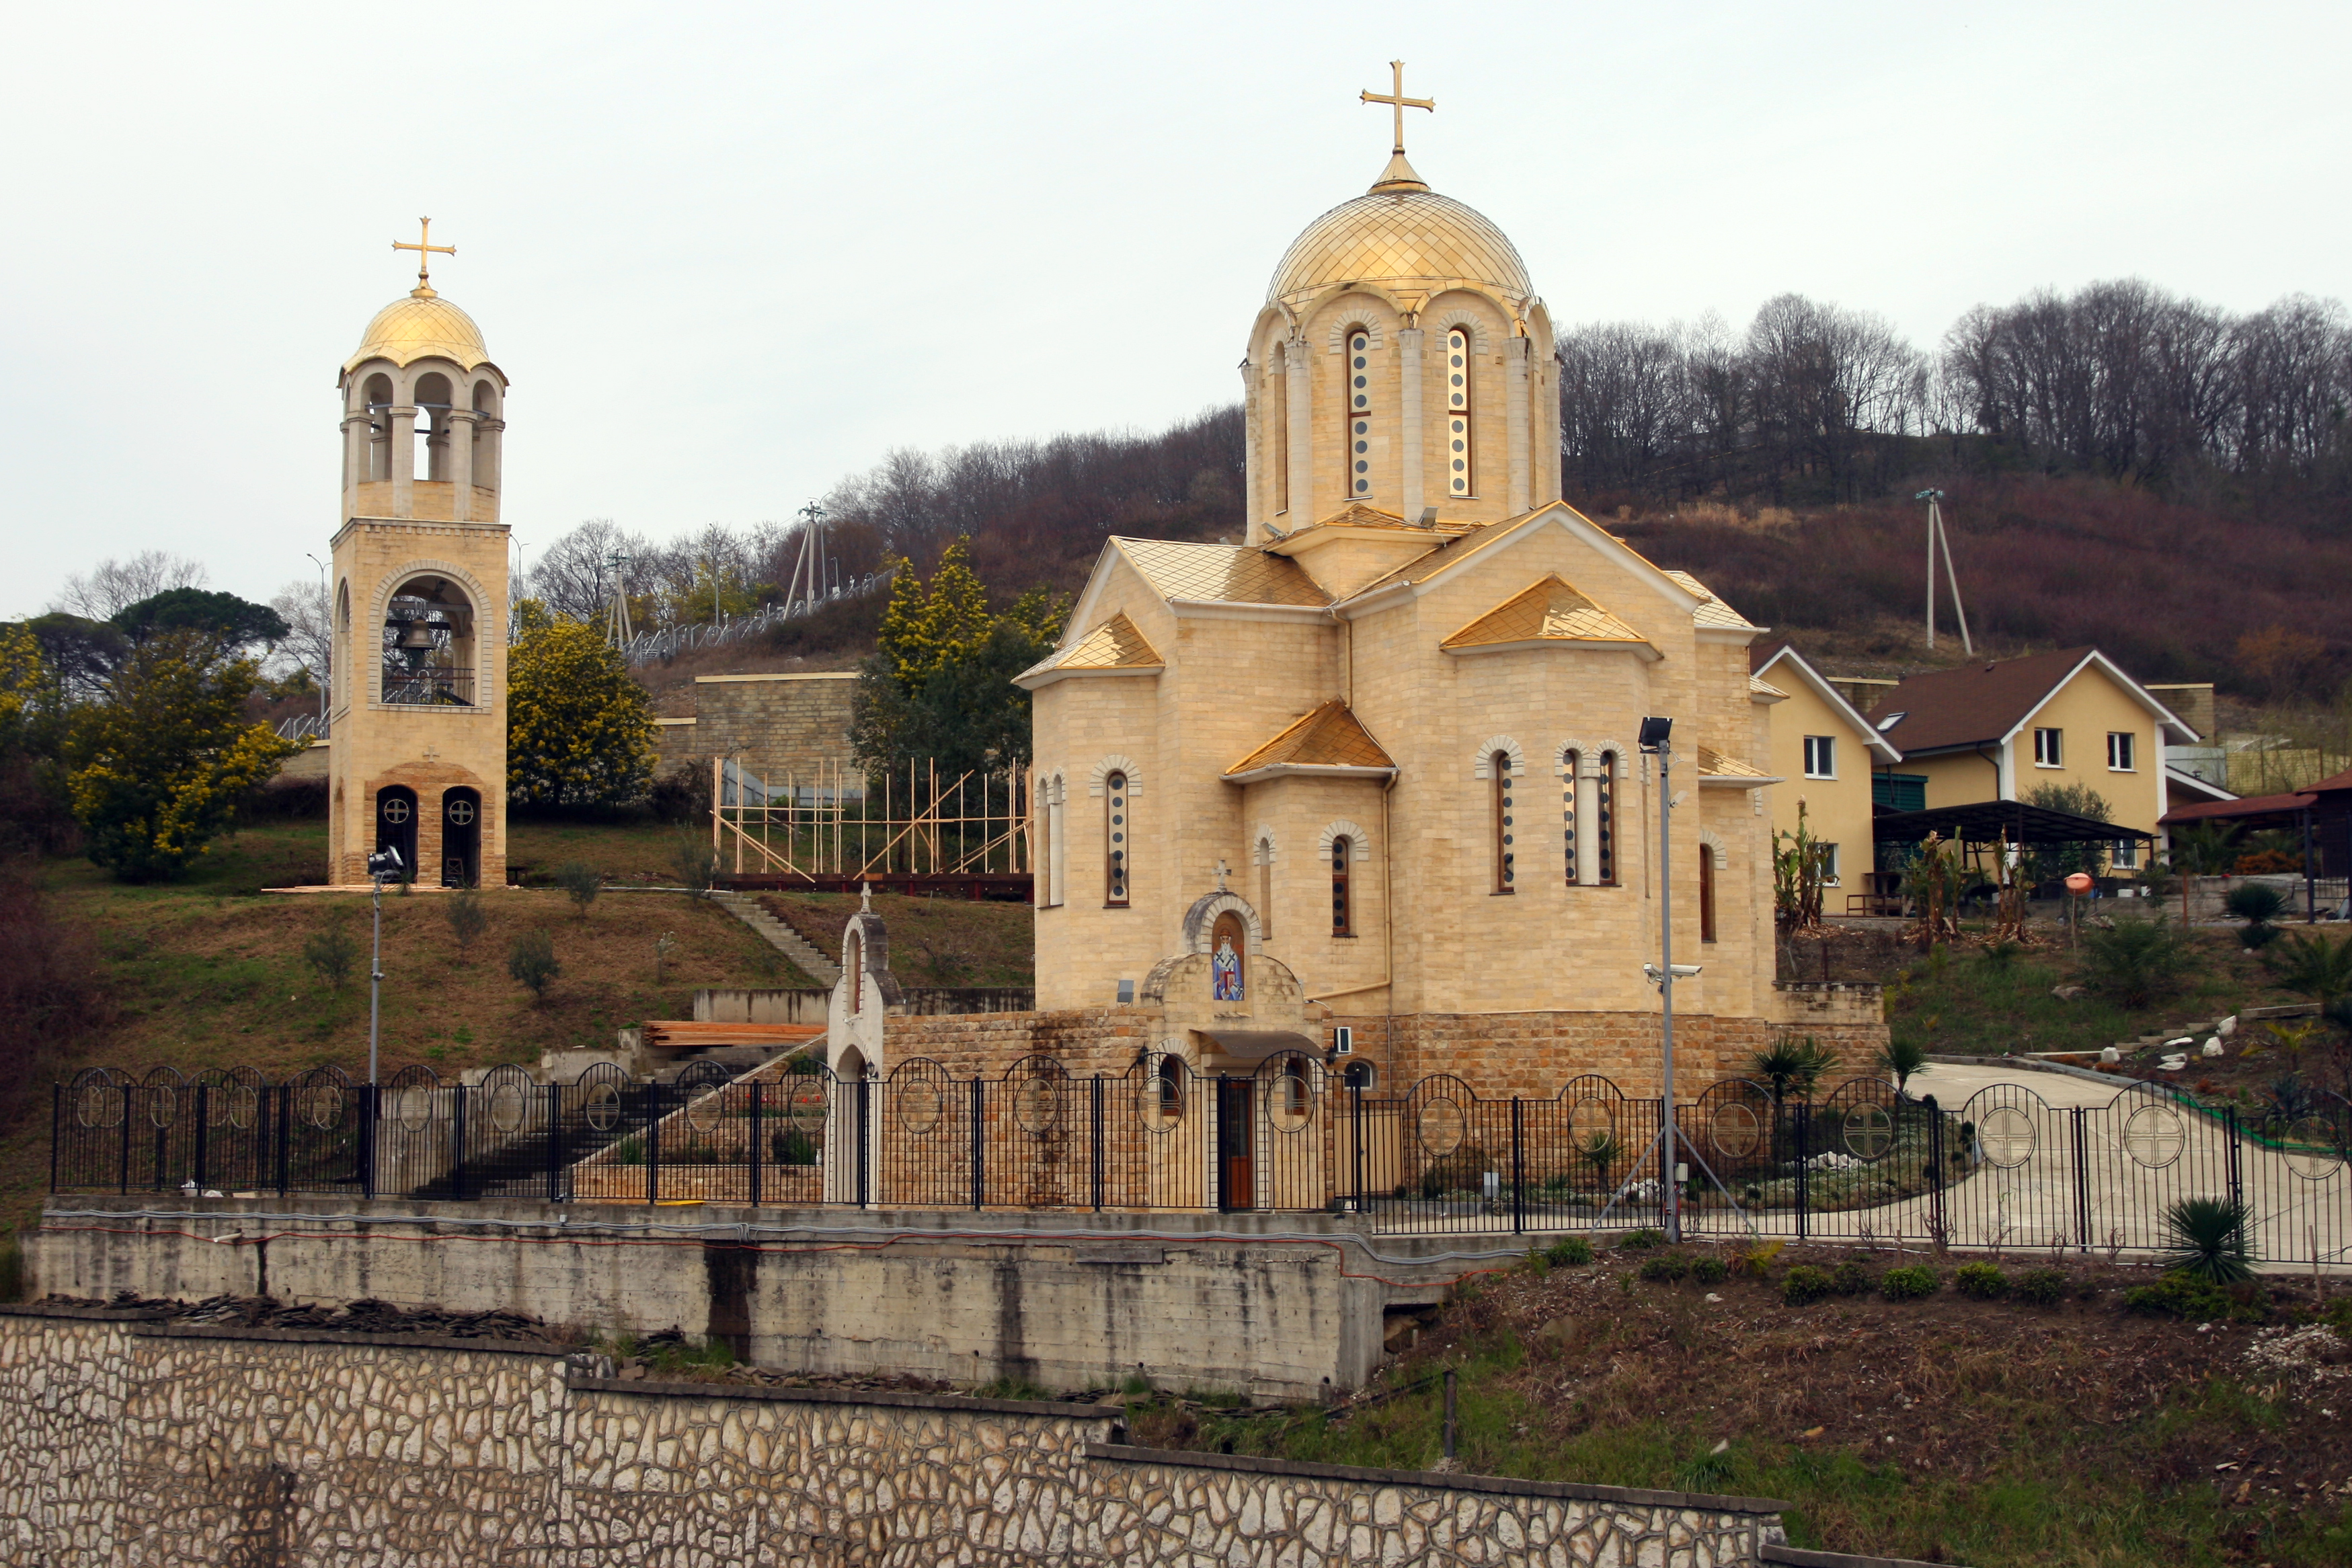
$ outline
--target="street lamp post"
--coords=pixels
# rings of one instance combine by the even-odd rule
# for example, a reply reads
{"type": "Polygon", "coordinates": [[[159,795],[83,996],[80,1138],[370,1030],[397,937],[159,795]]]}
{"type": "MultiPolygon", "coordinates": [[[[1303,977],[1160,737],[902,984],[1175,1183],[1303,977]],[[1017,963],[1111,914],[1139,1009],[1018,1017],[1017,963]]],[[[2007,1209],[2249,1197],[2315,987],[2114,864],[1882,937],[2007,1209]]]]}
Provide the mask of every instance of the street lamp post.
{"type": "Polygon", "coordinates": [[[1664,1227],[1669,1243],[1679,1244],[1682,1238],[1680,1223],[1679,1134],[1675,1121],[1673,986],[1677,975],[1696,976],[1700,966],[1673,963],[1671,898],[1672,877],[1671,816],[1675,804],[1671,785],[1671,717],[1644,717],[1639,733],[1639,749],[1658,758],[1660,783],[1660,905],[1661,960],[1654,969],[1645,965],[1660,992],[1662,1002],[1661,1183],[1664,1227]]]}
{"type": "Polygon", "coordinates": [[[366,863],[372,884],[373,926],[371,967],[370,1029],[367,1080],[372,1096],[379,1079],[380,990],[383,976],[381,968],[381,924],[382,891],[385,879],[400,876],[404,863],[398,849],[389,846],[370,855],[366,863]]]}

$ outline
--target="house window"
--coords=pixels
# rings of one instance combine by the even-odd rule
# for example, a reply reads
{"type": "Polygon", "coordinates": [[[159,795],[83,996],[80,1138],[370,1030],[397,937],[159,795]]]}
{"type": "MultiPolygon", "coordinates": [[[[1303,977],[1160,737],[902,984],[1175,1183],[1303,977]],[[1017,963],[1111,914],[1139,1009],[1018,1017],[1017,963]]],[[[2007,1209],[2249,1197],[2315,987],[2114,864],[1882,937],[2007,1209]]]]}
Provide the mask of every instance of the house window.
{"type": "Polygon", "coordinates": [[[2136,771],[2135,734],[2131,732],[2108,732],[2107,737],[2107,766],[2111,771],[2125,772],[2136,771]]]}
{"type": "Polygon", "coordinates": [[[1110,773],[1105,780],[1106,882],[1106,904],[1111,907],[1126,907],[1129,901],[1129,850],[1131,839],[1129,781],[1123,771],[1110,773]]]}
{"type": "Polygon", "coordinates": [[[2034,760],[2037,766],[2058,767],[2063,765],[2063,731],[2055,728],[2037,728],[2034,731],[2034,760]]]}
{"type": "Polygon", "coordinates": [[[1592,832],[1594,836],[1598,882],[1604,886],[1616,886],[1618,876],[1615,848],[1614,781],[1619,757],[1614,752],[1603,752],[1594,781],[1592,832]]]}
{"type": "Polygon", "coordinates": [[[1492,779],[1491,802],[1493,890],[1496,895],[1515,892],[1513,806],[1510,752],[1497,751],[1489,758],[1492,779]]]}
{"type": "Polygon", "coordinates": [[[1369,334],[1358,329],[1349,333],[1346,380],[1350,423],[1347,448],[1347,493],[1359,498],[1369,496],[1372,490],[1370,470],[1369,334]]]}
{"type": "Polygon", "coordinates": [[[1834,762],[1834,737],[1808,735],[1803,738],[1803,770],[1805,777],[1818,779],[1832,779],[1836,776],[1834,762]]]}
{"type": "Polygon", "coordinates": [[[2111,856],[2111,866],[2118,870],[2136,870],[2138,867],[2138,840],[2126,838],[2115,841],[2111,856]]]}
{"type": "Polygon", "coordinates": [[[1838,846],[1832,842],[1818,845],[1824,886],[1840,886],[1838,846]]]}
{"type": "Polygon", "coordinates": [[[1331,853],[1332,932],[1333,936],[1352,936],[1350,889],[1349,864],[1353,847],[1350,837],[1340,836],[1333,838],[1331,853]]]}
{"type": "Polygon", "coordinates": [[[1699,910],[1701,940],[1706,943],[1717,941],[1715,852],[1711,847],[1702,844],[1699,848],[1699,910]]]}
{"type": "Polygon", "coordinates": [[[1471,436],[1471,352],[1468,333],[1456,328],[1447,333],[1445,379],[1448,416],[1445,457],[1449,496],[1465,499],[1473,494],[1471,436]]]}

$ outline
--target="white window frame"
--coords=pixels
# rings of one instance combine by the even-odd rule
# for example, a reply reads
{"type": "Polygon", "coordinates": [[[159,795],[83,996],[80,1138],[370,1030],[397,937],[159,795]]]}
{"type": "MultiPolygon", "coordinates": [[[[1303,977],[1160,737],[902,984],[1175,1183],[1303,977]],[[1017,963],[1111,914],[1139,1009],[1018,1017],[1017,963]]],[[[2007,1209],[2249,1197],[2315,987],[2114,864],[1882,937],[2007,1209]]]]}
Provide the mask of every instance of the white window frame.
{"type": "Polygon", "coordinates": [[[2042,768],[2062,768],[2063,764],[2063,728],[2036,728],[2033,731],[2034,765],[2042,768]]]}
{"type": "Polygon", "coordinates": [[[1810,779],[1834,780],[1837,776],[1835,766],[1836,760],[1835,737],[1828,735],[1805,735],[1803,739],[1803,775],[1810,779]],[[1816,769],[1816,762],[1824,758],[1829,765],[1816,769]]]}
{"type": "Polygon", "coordinates": [[[2107,733],[2108,772],[2136,773],[2136,731],[2111,731],[2107,733]],[[2119,752],[2124,761],[2117,763],[2119,752]]]}
{"type": "Polygon", "coordinates": [[[2111,853],[2111,868],[2121,870],[2138,870],[2138,841],[2135,839],[2122,839],[2114,842],[2111,853]]]}
{"type": "Polygon", "coordinates": [[[1841,887],[1842,883],[1839,866],[1839,846],[1834,843],[1823,843],[1819,846],[1822,854],[1824,887],[1841,887]]]}

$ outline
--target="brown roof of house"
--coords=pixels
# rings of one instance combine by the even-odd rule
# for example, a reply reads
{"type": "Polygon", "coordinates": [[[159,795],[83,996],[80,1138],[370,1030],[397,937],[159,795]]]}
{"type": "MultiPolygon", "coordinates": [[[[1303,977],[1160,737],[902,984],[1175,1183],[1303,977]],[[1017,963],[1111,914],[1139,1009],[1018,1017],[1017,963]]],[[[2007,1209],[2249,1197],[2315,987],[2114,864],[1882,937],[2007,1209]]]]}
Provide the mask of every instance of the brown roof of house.
{"type": "Polygon", "coordinates": [[[1344,702],[1332,698],[1297,720],[1227,770],[1227,777],[1279,765],[1394,768],[1394,761],[1377,742],[1344,702]]]}
{"type": "Polygon", "coordinates": [[[1905,715],[1898,723],[1880,731],[1891,743],[1907,753],[1994,743],[2012,731],[2095,648],[2080,647],[2005,660],[1976,662],[1955,668],[1906,678],[1866,715],[1876,727],[1896,712],[1905,715]]]}
{"type": "Polygon", "coordinates": [[[2159,826],[2167,826],[2205,820],[2223,820],[2298,811],[2315,804],[2315,795],[2305,792],[2200,803],[2169,810],[2159,820],[2159,826]]]}

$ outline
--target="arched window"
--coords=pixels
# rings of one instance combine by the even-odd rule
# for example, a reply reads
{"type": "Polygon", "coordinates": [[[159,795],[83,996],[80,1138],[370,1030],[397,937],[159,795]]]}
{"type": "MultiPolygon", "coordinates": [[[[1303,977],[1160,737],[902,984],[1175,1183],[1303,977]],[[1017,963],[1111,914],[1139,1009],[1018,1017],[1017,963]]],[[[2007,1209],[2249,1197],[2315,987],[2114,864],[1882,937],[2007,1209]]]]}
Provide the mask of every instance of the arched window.
{"type": "Polygon", "coordinates": [[[844,964],[849,982],[847,1013],[854,1018],[862,1012],[864,967],[862,932],[853,929],[848,934],[844,950],[844,964]]]}
{"type": "Polygon", "coordinates": [[[1349,414],[1349,436],[1346,444],[1346,494],[1358,499],[1368,497],[1372,489],[1370,458],[1370,401],[1369,332],[1360,326],[1349,330],[1345,364],[1345,386],[1349,414]]]}
{"type": "Polygon", "coordinates": [[[1129,781],[1123,771],[1113,771],[1105,778],[1106,904],[1110,907],[1126,907],[1129,904],[1131,830],[1129,781]]]}
{"type": "Polygon", "coordinates": [[[1238,914],[1230,909],[1219,915],[1213,928],[1210,951],[1212,959],[1213,1001],[1240,1001],[1246,998],[1247,930],[1238,914]]]}
{"type": "Polygon", "coordinates": [[[1155,1070],[1156,1107],[1160,1117],[1166,1121],[1181,1120],[1184,1112],[1184,1066],[1179,1058],[1171,1055],[1162,1055],[1155,1070]]]}
{"type": "Polygon", "coordinates": [[[1615,752],[1603,752],[1593,784],[1591,832],[1594,837],[1596,879],[1601,885],[1612,886],[1618,883],[1614,784],[1619,758],[1615,752]]]}
{"type": "Polygon", "coordinates": [[[1350,838],[1343,835],[1333,837],[1331,848],[1332,935],[1339,937],[1353,935],[1349,863],[1354,847],[1350,838]]]}
{"type": "Polygon", "coordinates": [[[1498,750],[1490,756],[1491,785],[1491,828],[1494,893],[1513,894],[1515,878],[1511,753],[1498,750]]]}
{"type": "Polygon", "coordinates": [[[1360,1059],[1349,1060],[1342,1073],[1343,1085],[1350,1089],[1366,1090],[1374,1087],[1377,1075],[1373,1063],[1360,1059]]]}
{"type": "Polygon", "coordinates": [[[1254,855],[1258,873],[1258,890],[1257,910],[1262,935],[1268,938],[1273,935],[1274,889],[1273,868],[1276,856],[1275,846],[1271,836],[1262,834],[1255,844],[1254,855]]]}
{"type": "Polygon", "coordinates": [[[1268,371],[1262,393],[1261,428],[1266,433],[1265,449],[1270,454],[1273,476],[1273,510],[1276,514],[1286,513],[1290,505],[1288,384],[1281,346],[1276,343],[1269,352],[1268,371]]]}
{"type": "Polygon", "coordinates": [[[1699,847],[1699,914],[1701,941],[1714,943],[1717,939],[1715,856],[1712,847],[1703,844],[1699,847]]]}
{"type": "Polygon", "coordinates": [[[1580,752],[1571,749],[1562,754],[1562,816],[1566,883],[1570,886],[1579,885],[1580,880],[1578,837],[1578,795],[1581,758],[1580,752]]]}
{"type": "Polygon", "coordinates": [[[1471,380],[1472,373],[1470,338],[1465,329],[1456,327],[1447,332],[1445,376],[1447,416],[1446,458],[1449,496],[1465,499],[1473,494],[1471,380]]]}

